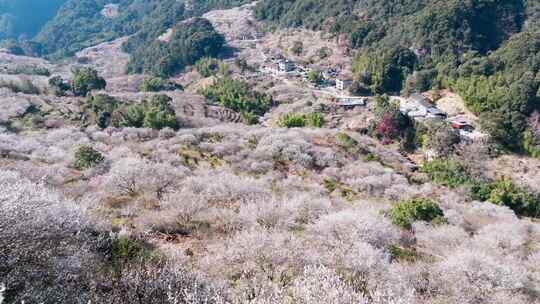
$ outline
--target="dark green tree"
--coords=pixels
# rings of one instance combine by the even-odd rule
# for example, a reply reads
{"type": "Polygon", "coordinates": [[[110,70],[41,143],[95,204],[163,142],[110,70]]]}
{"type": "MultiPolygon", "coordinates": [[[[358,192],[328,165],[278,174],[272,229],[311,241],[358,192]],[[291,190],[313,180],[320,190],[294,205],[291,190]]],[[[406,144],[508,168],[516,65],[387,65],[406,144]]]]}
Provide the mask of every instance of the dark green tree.
{"type": "Polygon", "coordinates": [[[74,72],[74,76],[71,87],[75,96],[86,96],[90,91],[95,90],[101,90],[106,87],[106,83],[105,79],[99,76],[97,71],[93,68],[89,67],[83,67],[81,68],[77,68],[74,72]]]}

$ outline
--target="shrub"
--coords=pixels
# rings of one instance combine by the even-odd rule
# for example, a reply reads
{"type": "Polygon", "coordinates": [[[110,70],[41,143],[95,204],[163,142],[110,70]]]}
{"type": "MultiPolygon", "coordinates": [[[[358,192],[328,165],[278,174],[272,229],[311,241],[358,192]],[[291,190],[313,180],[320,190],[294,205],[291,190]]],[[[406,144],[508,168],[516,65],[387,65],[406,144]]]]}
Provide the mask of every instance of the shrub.
{"type": "Polygon", "coordinates": [[[304,114],[288,113],[283,115],[279,118],[278,124],[280,127],[291,128],[304,127],[306,124],[306,117],[304,114]]]}
{"type": "Polygon", "coordinates": [[[525,152],[529,155],[536,158],[540,158],[540,138],[531,131],[527,131],[524,135],[523,147],[525,152]]]}
{"type": "Polygon", "coordinates": [[[492,184],[488,200],[492,203],[499,205],[506,206],[513,210],[516,214],[525,216],[536,217],[540,217],[540,195],[531,193],[524,189],[519,187],[509,180],[503,179],[492,184]]]}
{"type": "Polygon", "coordinates": [[[323,80],[321,71],[317,70],[311,70],[308,74],[308,78],[311,83],[316,84],[320,84],[322,81],[323,80]]]}
{"type": "Polygon", "coordinates": [[[145,113],[145,109],[143,105],[135,104],[130,106],[129,106],[124,110],[120,120],[119,126],[126,127],[142,128],[144,124],[145,113]]]}
{"type": "Polygon", "coordinates": [[[314,112],[307,115],[307,125],[311,127],[318,128],[319,128],[323,127],[324,123],[324,118],[323,114],[318,112],[314,112]]]}
{"type": "Polygon", "coordinates": [[[107,128],[113,121],[114,112],[120,107],[120,102],[116,99],[108,95],[102,94],[96,94],[98,95],[89,96],[83,108],[85,115],[85,123],[93,123],[97,124],[101,128],[107,128]]]}
{"type": "Polygon", "coordinates": [[[384,248],[397,242],[399,235],[397,230],[388,219],[382,216],[378,210],[367,208],[363,209],[345,210],[323,216],[314,224],[308,226],[307,231],[309,235],[328,248],[349,248],[356,244],[363,242],[367,243],[376,248],[384,248]]]}
{"type": "Polygon", "coordinates": [[[7,67],[5,68],[8,68],[4,71],[6,74],[15,75],[21,75],[19,74],[28,75],[33,75],[46,76],[46,77],[50,76],[50,72],[47,68],[35,65],[23,65],[21,66],[17,66],[13,68],[7,67]]]}
{"type": "Polygon", "coordinates": [[[144,121],[143,126],[147,128],[158,129],[160,130],[165,128],[178,129],[179,125],[176,116],[175,112],[170,103],[172,100],[171,98],[165,95],[159,95],[152,98],[146,108],[144,121]]]}
{"type": "Polygon", "coordinates": [[[218,72],[220,67],[220,63],[217,59],[205,57],[200,59],[195,63],[195,67],[199,74],[204,77],[208,77],[216,75],[218,72]]]}
{"type": "Polygon", "coordinates": [[[324,116],[320,113],[316,112],[305,115],[307,114],[288,113],[281,116],[278,121],[278,125],[281,127],[290,128],[303,127],[307,126],[317,128],[321,128],[324,124],[324,116]]]}
{"type": "Polygon", "coordinates": [[[443,211],[440,208],[437,203],[429,199],[423,198],[416,198],[409,200],[403,201],[393,206],[390,212],[390,215],[394,224],[406,229],[410,229],[413,222],[418,221],[422,221],[431,222],[436,219],[444,217],[443,211]]]}
{"type": "Polygon", "coordinates": [[[119,266],[124,263],[137,259],[142,258],[149,253],[144,242],[127,235],[121,233],[112,239],[111,250],[111,256],[113,264],[119,266]]]}
{"type": "Polygon", "coordinates": [[[53,76],[55,77],[51,77],[48,81],[49,88],[51,89],[53,94],[57,96],[64,96],[71,88],[68,83],[67,84],[61,76],[53,76]]]}
{"type": "Polygon", "coordinates": [[[75,152],[75,167],[81,170],[90,168],[102,162],[103,162],[104,158],[102,154],[96,150],[89,146],[82,146],[75,152]]]}
{"type": "Polygon", "coordinates": [[[345,133],[338,133],[336,136],[336,138],[339,144],[346,148],[352,148],[359,144],[358,143],[358,142],[345,133]]]}
{"type": "Polygon", "coordinates": [[[228,77],[225,77],[220,79],[215,83],[202,91],[201,94],[210,100],[232,110],[240,113],[251,122],[253,121],[255,116],[263,116],[269,109],[273,102],[271,96],[253,91],[248,83],[228,77]]]}
{"type": "Polygon", "coordinates": [[[181,90],[184,88],[180,85],[173,81],[157,77],[153,78],[151,78],[144,80],[144,82],[139,86],[140,91],[145,92],[151,92],[168,91],[181,90]]]}
{"type": "Polygon", "coordinates": [[[473,249],[468,246],[465,246],[454,251],[446,258],[436,264],[431,274],[431,285],[436,289],[453,303],[473,303],[478,299],[486,299],[485,303],[527,303],[525,302],[503,300],[499,302],[490,301],[487,297],[499,293],[504,290],[509,292],[515,296],[519,297],[518,289],[524,289],[528,282],[526,271],[521,265],[516,264],[514,260],[505,256],[500,258],[490,254],[488,251],[473,249]]]}
{"type": "Polygon", "coordinates": [[[135,197],[138,195],[144,195],[148,197],[154,197],[160,200],[169,192],[173,189],[178,186],[179,182],[184,178],[186,169],[182,167],[175,167],[161,163],[156,163],[138,158],[124,158],[114,162],[106,178],[106,185],[109,192],[115,194],[135,197]]]}
{"type": "Polygon", "coordinates": [[[455,160],[441,159],[437,159],[425,163],[422,168],[422,171],[429,174],[431,179],[437,183],[451,188],[455,188],[472,182],[472,179],[466,174],[466,170],[460,162],[455,160]]]}
{"type": "Polygon", "coordinates": [[[157,95],[148,100],[143,101],[142,104],[134,104],[127,107],[121,111],[120,126],[127,127],[133,127],[138,128],[142,127],[160,130],[166,128],[177,130],[180,126],[174,110],[171,105],[172,98],[171,98],[166,95],[157,95]]]}
{"type": "Polygon", "coordinates": [[[73,93],[77,96],[86,96],[89,91],[96,90],[100,90],[106,88],[106,83],[105,79],[99,76],[97,71],[90,67],[82,67],[84,68],[79,68],[74,71],[74,77],[72,83],[72,87],[73,93]]]}

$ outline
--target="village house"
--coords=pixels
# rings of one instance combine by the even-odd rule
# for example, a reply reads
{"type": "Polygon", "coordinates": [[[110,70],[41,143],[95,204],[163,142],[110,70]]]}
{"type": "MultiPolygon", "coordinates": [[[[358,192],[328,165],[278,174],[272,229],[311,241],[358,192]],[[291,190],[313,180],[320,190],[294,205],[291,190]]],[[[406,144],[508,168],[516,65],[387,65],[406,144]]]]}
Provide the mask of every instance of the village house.
{"type": "Polygon", "coordinates": [[[340,107],[347,109],[353,109],[360,106],[365,106],[367,103],[367,98],[365,97],[350,97],[346,96],[348,97],[339,97],[337,102],[336,104],[340,107]]]}
{"type": "Polygon", "coordinates": [[[454,129],[458,130],[462,130],[466,131],[471,132],[474,130],[474,126],[470,123],[464,119],[460,118],[459,118],[451,121],[451,125],[454,129]]]}
{"type": "Polygon", "coordinates": [[[447,116],[447,114],[428,101],[423,95],[419,94],[412,94],[407,100],[400,102],[400,108],[401,112],[407,115],[412,118],[436,118],[445,119],[447,116]]]}
{"type": "Polygon", "coordinates": [[[272,59],[272,63],[268,68],[273,74],[277,76],[278,75],[288,73],[296,70],[296,66],[294,62],[285,59],[281,59],[275,60],[272,59]]]}
{"type": "Polygon", "coordinates": [[[295,70],[295,63],[289,60],[281,60],[279,61],[278,62],[278,70],[283,73],[285,73],[290,72],[295,70]]]}
{"type": "Polygon", "coordinates": [[[345,76],[340,76],[336,78],[336,88],[341,91],[345,91],[349,89],[349,88],[352,84],[352,79],[345,76]]]}

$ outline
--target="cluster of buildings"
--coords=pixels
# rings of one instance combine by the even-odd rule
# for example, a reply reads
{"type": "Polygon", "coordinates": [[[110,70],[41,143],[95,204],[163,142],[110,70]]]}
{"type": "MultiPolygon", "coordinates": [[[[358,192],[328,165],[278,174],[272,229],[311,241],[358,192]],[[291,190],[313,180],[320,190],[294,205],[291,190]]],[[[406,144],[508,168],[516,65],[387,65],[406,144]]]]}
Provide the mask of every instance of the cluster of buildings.
{"type": "Polygon", "coordinates": [[[314,70],[318,70],[321,74],[322,84],[320,85],[327,87],[334,87],[338,90],[344,92],[348,90],[352,83],[352,77],[342,74],[335,68],[328,68],[309,66],[297,63],[284,57],[281,55],[276,55],[266,60],[266,61],[262,68],[263,71],[268,72],[276,76],[287,76],[300,77],[304,81],[309,81],[309,73],[314,70]]]}
{"type": "MultiPolygon", "coordinates": [[[[333,68],[323,68],[299,64],[280,55],[276,55],[266,60],[263,70],[276,76],[289,77],[299,77],[306,82],[309,81],[309,73],[314,70],[320,71],[321,75],[321,86],[330,89],[334,88],[334,92],[338,93],[336,99],[336,105],[341,108],[349,110],[358,107],[366,106],[369,101],[369,97],[364,97],[348,96],[347,92],[353,83],[352,77],[333,68]],[[343,95],[339,96],[340,91],[343,95]]],[[[409,98],[397,97],[393,97],[399,104],[400,110],[403,114],[415,120],[421,121],[430,119],[441,120],[448,120],[453,128],[459,131],[465,137],[476,132],[474,126],[464,117],[453,117],[449,119],[447,113],[438,108],[431,98],[431,97],[425,94],[412,94],[409,98]]]]}
{"type": "Polygon", "coordinates": [[[448,120],[450,124],[454,129],[459,130],[461,135],[464,137],[468,137],[475,136],[479,134],[475,129],[471,122],[465,116],[459,116],[448,118],[448,114],[438,108],[430,97],[422,94],[412,94],[408,99],[402,98],[396,98],[399,102],[401,112],[415,120],[437,119],[444,120],[448,120]]]}

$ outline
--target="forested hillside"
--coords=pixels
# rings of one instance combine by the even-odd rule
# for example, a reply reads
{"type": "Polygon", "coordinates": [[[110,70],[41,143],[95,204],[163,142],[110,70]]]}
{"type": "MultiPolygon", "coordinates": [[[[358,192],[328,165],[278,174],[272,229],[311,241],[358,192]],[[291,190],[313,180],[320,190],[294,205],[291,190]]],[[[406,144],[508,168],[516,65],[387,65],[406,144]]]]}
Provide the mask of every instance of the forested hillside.
{"type": "Polygon", "coordinates": [[[177,23],[190,17],[198,16],[210,9],[215,8],[227,7],[240,4],[249,1],[241,0],[217,0],[193,1],[161,0],[69,0],[60,10],[56,17],[48,23],[38,35],[36,41],[42,44],[48,56],[59,58],[71,55],[75,52],[87,47],[122,36],[138,33],[136,38],[138,42],[150,43],[169,28],[173,27],[177,23]],[[103,13],[105,6],[112,3],[115,5],[111,16],[103,13]]]}
{"type": "Polygon", "coordinates": [[[452,88],[464,97],[469,108],[477,114],[483,114],[483,126],[497,139],[510,149],[537,154],[540,141],[539,133],[527,119],[539,108],[538,90],[540,85],[539,76],[539,26],[537,20],[540,7],[540,1],[506,0],[497,1],[485,0],[454,0],[448,1],[426,0],[387,1],[369,0],[289,0],[285,1],[265,0],[259,3],[256,9],[257,17],[279,27],[304,27],[326,31],[332,33],[355,52],[354,69],[356,85],[360,92],[370,91],[374,94],[423,91],[433,88],[452,88]]]}
{"type": "Polygon", "coordinates": [[[0,0],[0,40],[8,38],[17,38],[20,36],[33,37],[50,18],[54,17],[58,8],[67,0],[0,0]]]}

